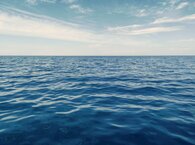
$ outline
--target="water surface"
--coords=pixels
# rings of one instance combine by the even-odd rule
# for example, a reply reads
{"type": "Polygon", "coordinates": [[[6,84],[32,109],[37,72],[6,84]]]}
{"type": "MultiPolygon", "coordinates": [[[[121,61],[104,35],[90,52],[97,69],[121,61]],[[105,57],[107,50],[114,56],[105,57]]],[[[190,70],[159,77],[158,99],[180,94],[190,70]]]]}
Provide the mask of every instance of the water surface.
{"type": "Polygon", "coordinates": [[[0,145],[195,145],[195,57],[190,57],[0,57],[0,145]]]}

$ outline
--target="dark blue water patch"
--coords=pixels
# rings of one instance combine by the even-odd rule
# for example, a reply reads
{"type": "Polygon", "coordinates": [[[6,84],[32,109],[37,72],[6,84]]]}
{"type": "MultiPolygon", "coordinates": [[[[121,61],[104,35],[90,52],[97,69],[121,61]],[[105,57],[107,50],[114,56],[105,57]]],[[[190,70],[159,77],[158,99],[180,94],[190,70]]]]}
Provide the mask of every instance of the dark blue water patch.
{"type": "Polygon", "coordinates": [[[167,144],[186,145],[195,145],[195,76],[195,57],[184,57],[179,57],[0,57],[0,145],[41,145],[45,144],[50,145],[113,145],[163,145],[167,144]]]}

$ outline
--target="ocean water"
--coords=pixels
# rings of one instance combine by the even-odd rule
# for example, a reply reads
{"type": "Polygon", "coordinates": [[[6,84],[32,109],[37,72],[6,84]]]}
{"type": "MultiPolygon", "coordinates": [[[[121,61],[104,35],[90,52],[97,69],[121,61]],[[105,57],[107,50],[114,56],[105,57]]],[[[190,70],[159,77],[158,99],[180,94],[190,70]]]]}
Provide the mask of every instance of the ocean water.
{"type": "Polygon", "coordinates": [[[0,145],[195,145],[195,57],[189,57],[0,57],[0,145]]]}

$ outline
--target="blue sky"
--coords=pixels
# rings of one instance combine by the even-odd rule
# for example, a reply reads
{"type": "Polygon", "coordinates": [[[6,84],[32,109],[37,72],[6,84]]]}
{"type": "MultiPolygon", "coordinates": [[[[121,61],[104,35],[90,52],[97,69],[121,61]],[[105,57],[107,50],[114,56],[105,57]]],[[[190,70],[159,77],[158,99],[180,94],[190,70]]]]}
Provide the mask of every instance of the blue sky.
{"type": "Polygon", "coordinates": [[[0,55],[195,55],[195,0],[0,0],[0,55]]]}

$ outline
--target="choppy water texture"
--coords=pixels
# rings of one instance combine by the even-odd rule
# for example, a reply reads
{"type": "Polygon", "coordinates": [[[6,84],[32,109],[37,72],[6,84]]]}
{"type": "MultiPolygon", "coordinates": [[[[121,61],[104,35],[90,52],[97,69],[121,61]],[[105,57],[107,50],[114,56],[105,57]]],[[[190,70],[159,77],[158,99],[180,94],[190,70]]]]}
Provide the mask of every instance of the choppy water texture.
{"type": "Polygon", "coordinates": [[[195,145],[195,57],[0,57],[0,145],[195,145]]]}

